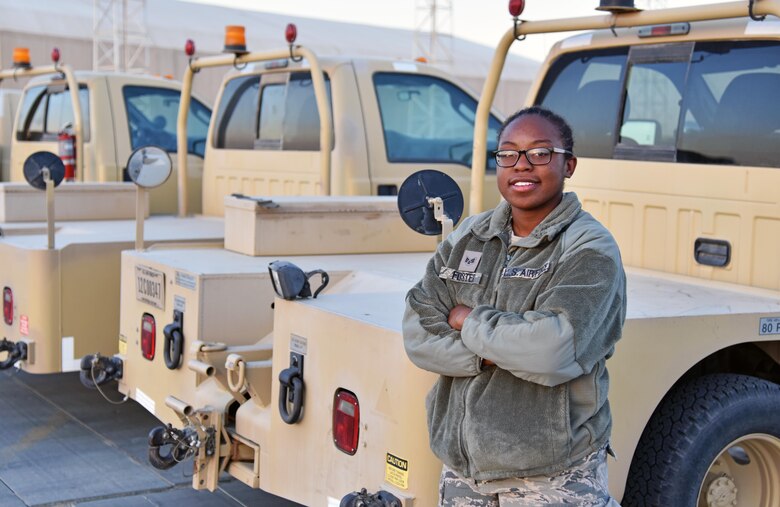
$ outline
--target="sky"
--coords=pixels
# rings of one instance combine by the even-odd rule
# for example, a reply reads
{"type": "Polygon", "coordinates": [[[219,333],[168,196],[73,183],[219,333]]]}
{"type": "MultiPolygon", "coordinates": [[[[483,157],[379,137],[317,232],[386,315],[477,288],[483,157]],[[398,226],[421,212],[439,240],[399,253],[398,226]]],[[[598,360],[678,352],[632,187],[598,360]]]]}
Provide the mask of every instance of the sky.
{"type": "MultiPolygon", "coordinates": [[[[188,0],[201,3],[290,15],[414,30],[424,27],[426,31],[430,29],[431,23],[429,11],[424,7],[431,4],[433,0],[394,0],[390,1],[368,0],[188,0]]],[[[489,46],[494,47],[508,28],[512,27],[512,19],[508,12],[508,0],[440,0],[438,25],[440,33],[450,33],[454,36],[489,46]]],[[[565,17],[598,15],[601,11],[594,11],[600,0],[525,0],[526,7],[520,18],[528,20],[551,19],[565,17]]],[[[551,46],[558,40],[571,34],[530,35],[525,42],[512,44],[512,53],[542,61],[551,46]]],[[[636,6],[642,8],[679,7],[709,3],[721,3],[729,0],[635,0],[636,6]]]]}

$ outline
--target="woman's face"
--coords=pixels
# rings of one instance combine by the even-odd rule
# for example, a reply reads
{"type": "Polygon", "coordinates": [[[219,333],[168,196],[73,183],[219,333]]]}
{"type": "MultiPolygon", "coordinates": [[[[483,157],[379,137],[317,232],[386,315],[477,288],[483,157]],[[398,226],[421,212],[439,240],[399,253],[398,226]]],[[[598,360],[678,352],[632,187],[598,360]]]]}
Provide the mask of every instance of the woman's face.
{"type": "MultiPolygon", "coordinates": [[[[571,176],[574,172],[576,165],[576,157],[566,158],[565,154],[553,153],[550,162],[544,165],[531,165],[523,153],[513,167],[498,167],[497,172],[497,180],[499,191],[506,201],[511,205],[514,219],[530,223],[533,228],[546,217],[560,202],[562,198],[564,179],[571,176]]],[[[545,118],[537,115],[523,115],[507,126],[499,140],[498,150],[524,150],[541,147],[548,148],[563,148],[559,132],[555,125],[545,118]]]]}

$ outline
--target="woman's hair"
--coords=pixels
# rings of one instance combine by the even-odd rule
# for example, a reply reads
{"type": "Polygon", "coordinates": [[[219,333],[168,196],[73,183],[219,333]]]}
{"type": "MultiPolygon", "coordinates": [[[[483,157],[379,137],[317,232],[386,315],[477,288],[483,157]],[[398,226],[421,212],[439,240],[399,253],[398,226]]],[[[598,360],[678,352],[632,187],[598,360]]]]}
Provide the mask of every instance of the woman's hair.
{"type": "Polygon", "coordinates": [[[499,142],[504,131],[514,121],[524,116],[535,115],[546,119],[552,123],[557,129],[563,144],[562,148],[572,152],[574,144],[572,129],[564,118],[550,110],[540,106],[532,106],[520,110],[514,113],[507,118],[501,126],[498,132],[498,138],[499,142]]]}

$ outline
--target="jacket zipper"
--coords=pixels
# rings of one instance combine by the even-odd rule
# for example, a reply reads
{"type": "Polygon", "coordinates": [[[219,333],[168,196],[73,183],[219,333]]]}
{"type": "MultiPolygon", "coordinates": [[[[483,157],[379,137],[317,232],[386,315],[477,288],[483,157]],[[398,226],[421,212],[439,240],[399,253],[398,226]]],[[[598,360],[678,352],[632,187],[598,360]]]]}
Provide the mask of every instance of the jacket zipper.
{"type": "MultiPolygon", "coordinates": [[[[466,400],[468,391],[472,382],[471,378],[466,381],[466,385],[463,390],[462,401],[464,409],[464,414],[461,421],[459,434],[460,438],[460,445],[461,451],[466,461],[467,471],[470,477],[473,477],[474,473],[472,469],[473,460],[468,452],[464,435],[464,425],[467,408],[466,400]]],[[[504,256],[504,260],[502,268],[499,272],[491,298],[491,305],[495,306],[498,293],[498,287],[503,271],[507,267],[512,256],[504,240],[500,237],[504,256]]]]}

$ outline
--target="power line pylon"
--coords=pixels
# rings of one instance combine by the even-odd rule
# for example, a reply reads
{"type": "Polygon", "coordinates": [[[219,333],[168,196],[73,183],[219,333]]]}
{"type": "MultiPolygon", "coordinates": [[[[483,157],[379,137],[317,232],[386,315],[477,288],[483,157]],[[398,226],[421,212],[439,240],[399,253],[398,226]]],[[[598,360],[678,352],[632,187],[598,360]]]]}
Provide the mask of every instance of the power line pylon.
{"type": "Polygon", "coordinates": [[[417,0],[416,9],[416,21],[414,36],[416,57],[424,57],[428,62],[440,64],[445,63],[452,64],[452,0],[417,0]]]}
{"type": "Polygon", "coordinates": [[[146,0],[93,0],[93,70],[128,72],[148,72],[149,64],[149,49],[150,45],[146,25],[146,0]]]}

